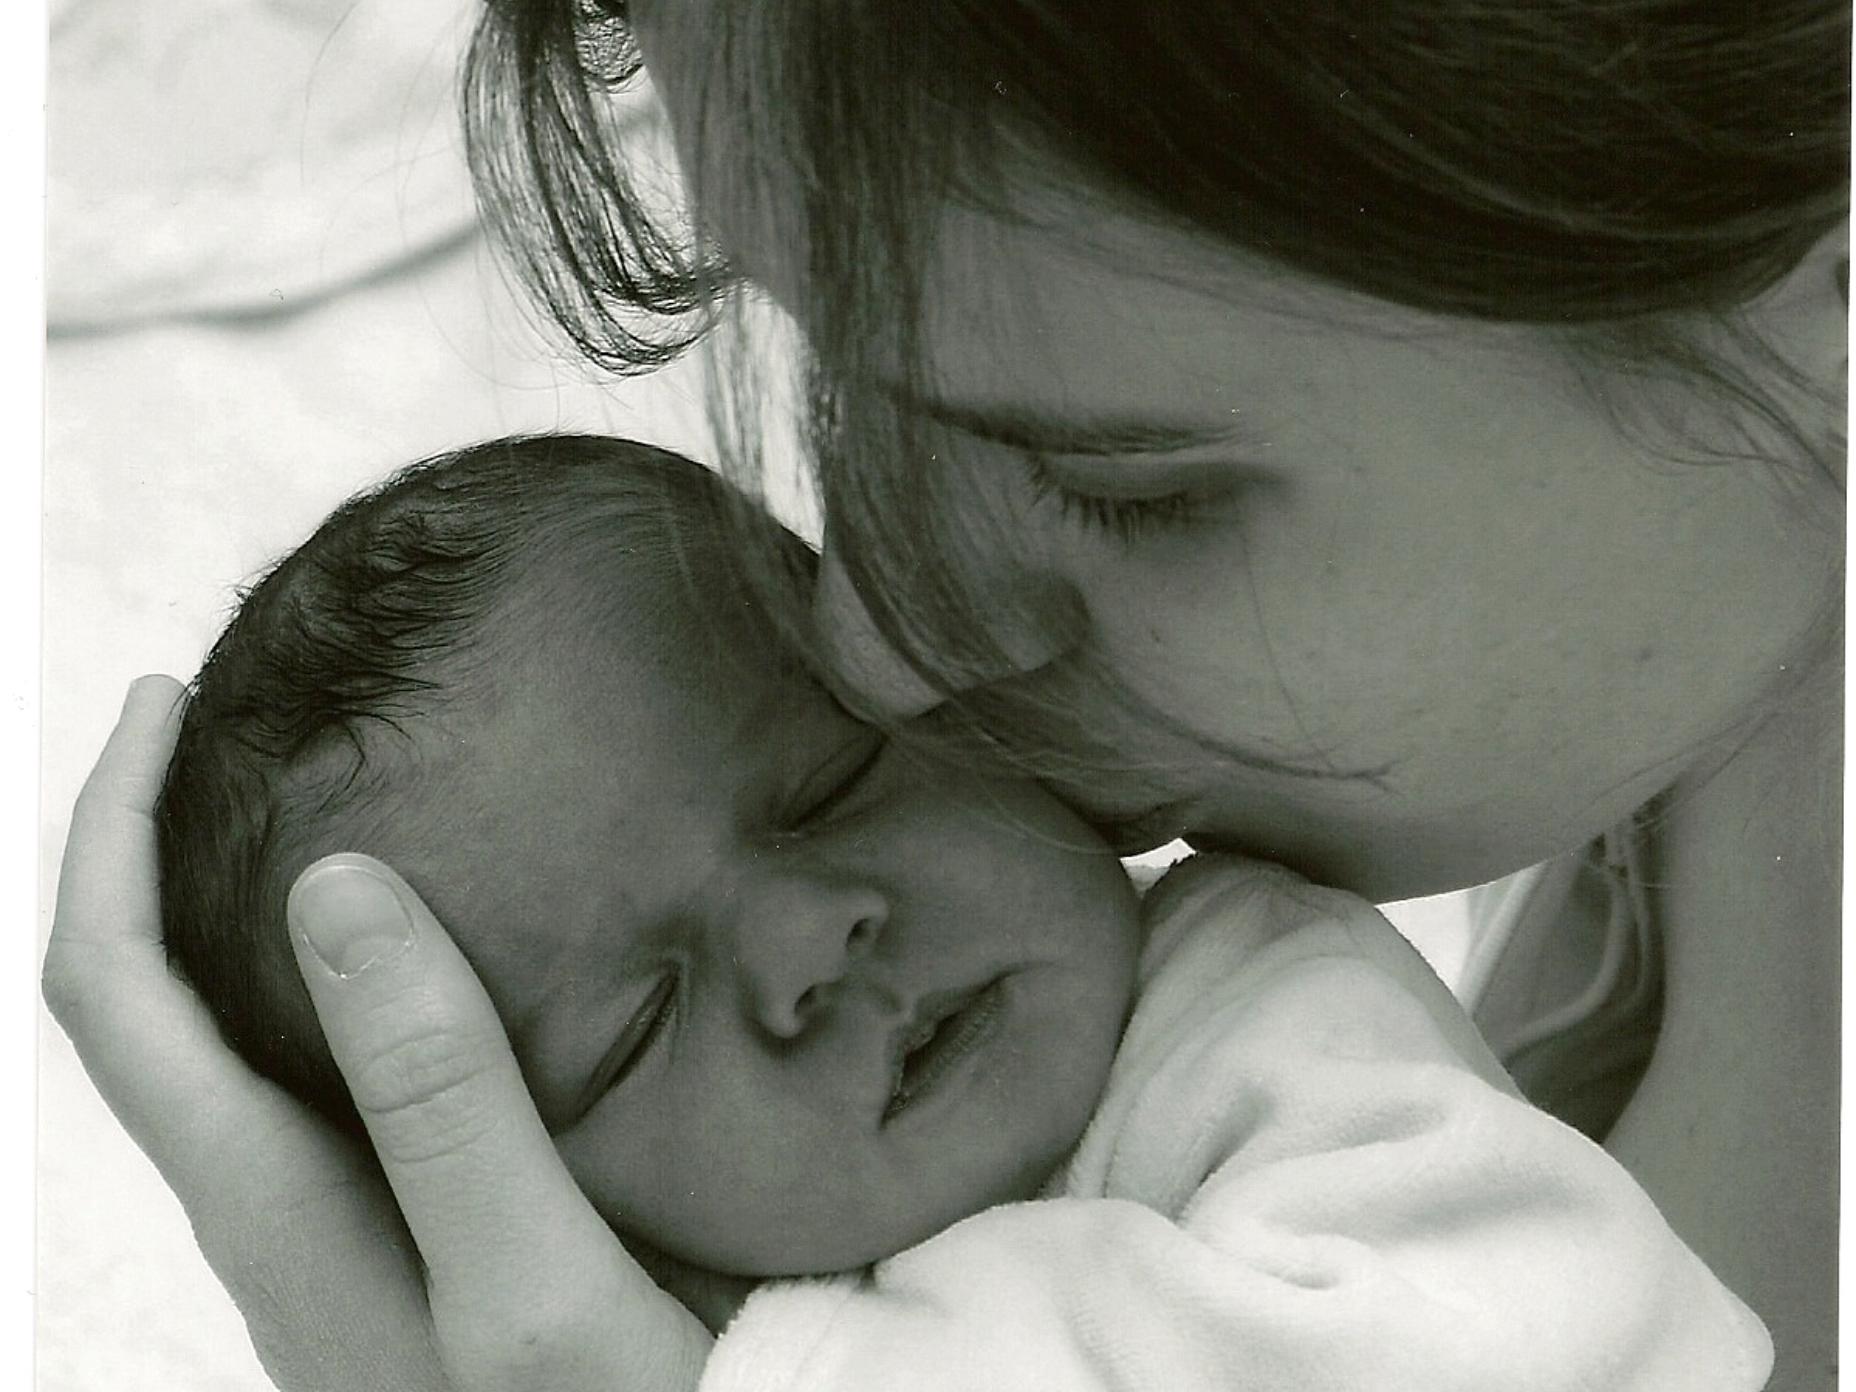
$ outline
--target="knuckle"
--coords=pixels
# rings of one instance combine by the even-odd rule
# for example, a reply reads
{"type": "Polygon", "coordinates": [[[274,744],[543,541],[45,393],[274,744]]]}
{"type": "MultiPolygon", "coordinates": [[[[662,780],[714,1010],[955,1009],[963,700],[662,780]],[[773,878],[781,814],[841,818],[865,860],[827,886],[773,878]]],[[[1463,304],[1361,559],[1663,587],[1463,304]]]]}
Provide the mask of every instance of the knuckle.
{"type": "Polygon", "coordinates": [[[476,1040],[446,1024],[415,1021],[410,1021],[348,1069],[348,1082],[358,1105],[368,1112],[394,1112],[450,1097],[477,1077],[483,1065],[476,1040]]]}
{"type": "Polygon", "coordinates": [[[486,1054],[483,1040],[443,1027],[431,1027],[407,1034],[349,1071],[349,1089],[383,1159],[404,1162],[428,1160],[464,1147],[494,1123],[488,1107],[489,1090],[483,1086],[487,1069],[496,1066],[486,1054]]]}

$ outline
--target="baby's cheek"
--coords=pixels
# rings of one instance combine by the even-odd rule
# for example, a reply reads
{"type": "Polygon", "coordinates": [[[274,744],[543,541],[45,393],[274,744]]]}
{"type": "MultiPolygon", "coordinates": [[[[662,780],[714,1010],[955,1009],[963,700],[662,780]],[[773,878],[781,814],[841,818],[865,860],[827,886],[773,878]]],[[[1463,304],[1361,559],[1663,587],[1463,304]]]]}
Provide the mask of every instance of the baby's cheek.
{"type": "Polygon", "coordinates": [[[937,820],[942,853],[931,861],[946,895],[976,895],[983,916],[1004,926],[1021,925],[1032,938],[1087,937],[1104,925],[1124,927],[1138,919],[1138,901],[1124,869],[1105,841],[1076,814],[1040,785],[1021,780],[975,781],[962,790],[950,813],[937,820]],[[1076,921],[1073,933],[1045,921],[1059,914],[1076,921]]]}
{"type": "Polygon", "coordinates": [[[882,1169],[867,1137],[851,1121],[782,1100],[778,1089],[751,1069],[728,1069],[721,1060],[689,1060],[674,1088],[684,1104],[663,1117],[647,1141],[642,1133],[622,1141],[626,1162],[611,1154],[604,1165],[603,1192],[615,1200],[618,1220],[673,1256],[704,1270],[751,1277],[816,1273],[860,1265],[907,1245],[891,1240],[895,1223],[905,1219],[895,1196],[872,1182],[882,1169]]]}

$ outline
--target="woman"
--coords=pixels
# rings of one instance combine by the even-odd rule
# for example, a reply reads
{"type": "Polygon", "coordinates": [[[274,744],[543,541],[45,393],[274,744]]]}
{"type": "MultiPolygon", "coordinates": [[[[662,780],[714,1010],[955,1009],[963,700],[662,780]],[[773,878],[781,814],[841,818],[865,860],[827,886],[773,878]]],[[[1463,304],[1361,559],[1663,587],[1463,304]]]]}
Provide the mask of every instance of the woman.
{"type": "MultiPolygon", "coordinates": [[[[1592,1123],[1687,1239],[1773,1328],[1781,1390],[1832,1386],[1843,425],[1847,292],[1847,19],[1841,7],[1411,1],[1367,6],[751,5],[702,0],[600,6],[505,2],[487,17],[471,72],[479,175],[529,277],[587,354],[609,364],[650,364],[676,351],[734,275],[763,287],[802,325],[829,545],[815,641],[851,701],[931,733],[953,726],[1034,767],[1131,847],[1169,836],[1246,849],[1380,899],[1480,882],[1608,834],[1619,900],[1662,946],[1662,1028],[1642,1081],[1592,1123]],[[605,138],[601,77],[625,74],[634,40],[670,114],[700,235],[658,225],[605,138]]],[[[611,1387],[677,1367],[689,1348],[612,1312],[642,1308],[637,1275],[560,1173],[464,965],[402,885],[386,904],[418,921],[415,949],[310,984],[344,1067],[392,1084],[374,1139],[418,1248],[403,1243],[372,1170],[233,1064],[154,952],[146,812],[172,689],[140,686],[74,821],[46,989],[109,1100],[176,1187],[280,1386],[611,1387]]],[[[379,926],[367,905],[300,904],[307,939],[379,926]]]]}

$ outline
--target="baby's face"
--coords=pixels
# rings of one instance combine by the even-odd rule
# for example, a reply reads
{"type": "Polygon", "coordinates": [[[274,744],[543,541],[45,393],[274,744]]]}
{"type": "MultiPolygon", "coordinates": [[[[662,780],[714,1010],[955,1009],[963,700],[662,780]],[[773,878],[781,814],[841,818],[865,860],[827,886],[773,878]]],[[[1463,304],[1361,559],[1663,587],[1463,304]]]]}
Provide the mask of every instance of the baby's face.
{"type": "Polygon", "coordinates": [[[1031,1195],[1081,1134],[1102,1088],[1133,993],[1137,903],[1116,859],[1064,806],[1030,782],[926,765],[845,714],[823,689],[742,638],[738,663],[705,663],[694,643],[647,632],[599,639],[504,675],[499,693],[441,713],[446,851],[401,859],[486,981],[545,1120],[576,1179],[608,1220],[710,1270],[753,1275],[833,1270],[887,1256],[988,1205],[1031,1195]]]}

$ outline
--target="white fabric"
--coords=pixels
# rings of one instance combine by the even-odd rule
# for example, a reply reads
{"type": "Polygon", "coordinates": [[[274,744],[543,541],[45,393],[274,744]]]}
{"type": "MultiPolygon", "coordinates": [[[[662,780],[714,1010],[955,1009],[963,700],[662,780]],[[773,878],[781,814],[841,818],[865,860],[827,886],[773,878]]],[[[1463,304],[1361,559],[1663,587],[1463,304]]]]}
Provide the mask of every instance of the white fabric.
{"type": "MultiPolygon", "coordinates": [[[[478,225],[457,116],[457,75],[469,32],[482,7],[474,0],[167,0],[157,5],[105,0],[57,0],[48,53],[47,315],[53,330],[96,332],[176,317],[246,317],[292,310],[470,235],[478,225]]],[[[637,131],[659,129],[641,83],[609,99],[637,131]]],[[[630,158],[662,163],[663,151],[654,143],[630,158]]]]}
{"type": "Polygon", "coordinates": [[[703,1392],[1106,1389],[1472,1392],[1692,1392],[1763,1387],[1771,1349],[1763,1326],[1672,1234],[1648,1199],[1601,1149],[1520,1101],[1448,992],[1370,906],[1281,872],[1230,861],[1196,866],[1159,886],[1140,1000],[1096,1118],[1047,1199],[984,1211],[862,1275],[770,1285],[752,1297],[715,1347],[703,1392]]]}
{"type": "Polygon", "coordinates": [[[289,309],[311,295],[469,230],[476,222],[454,117],[456,72],[472,8],[458,0],[169,0],[157,5],[104,0],[61,0],[52,17],[48,80],[47,315],[54,328],[108,328],[159,315],[289,309]]]}

